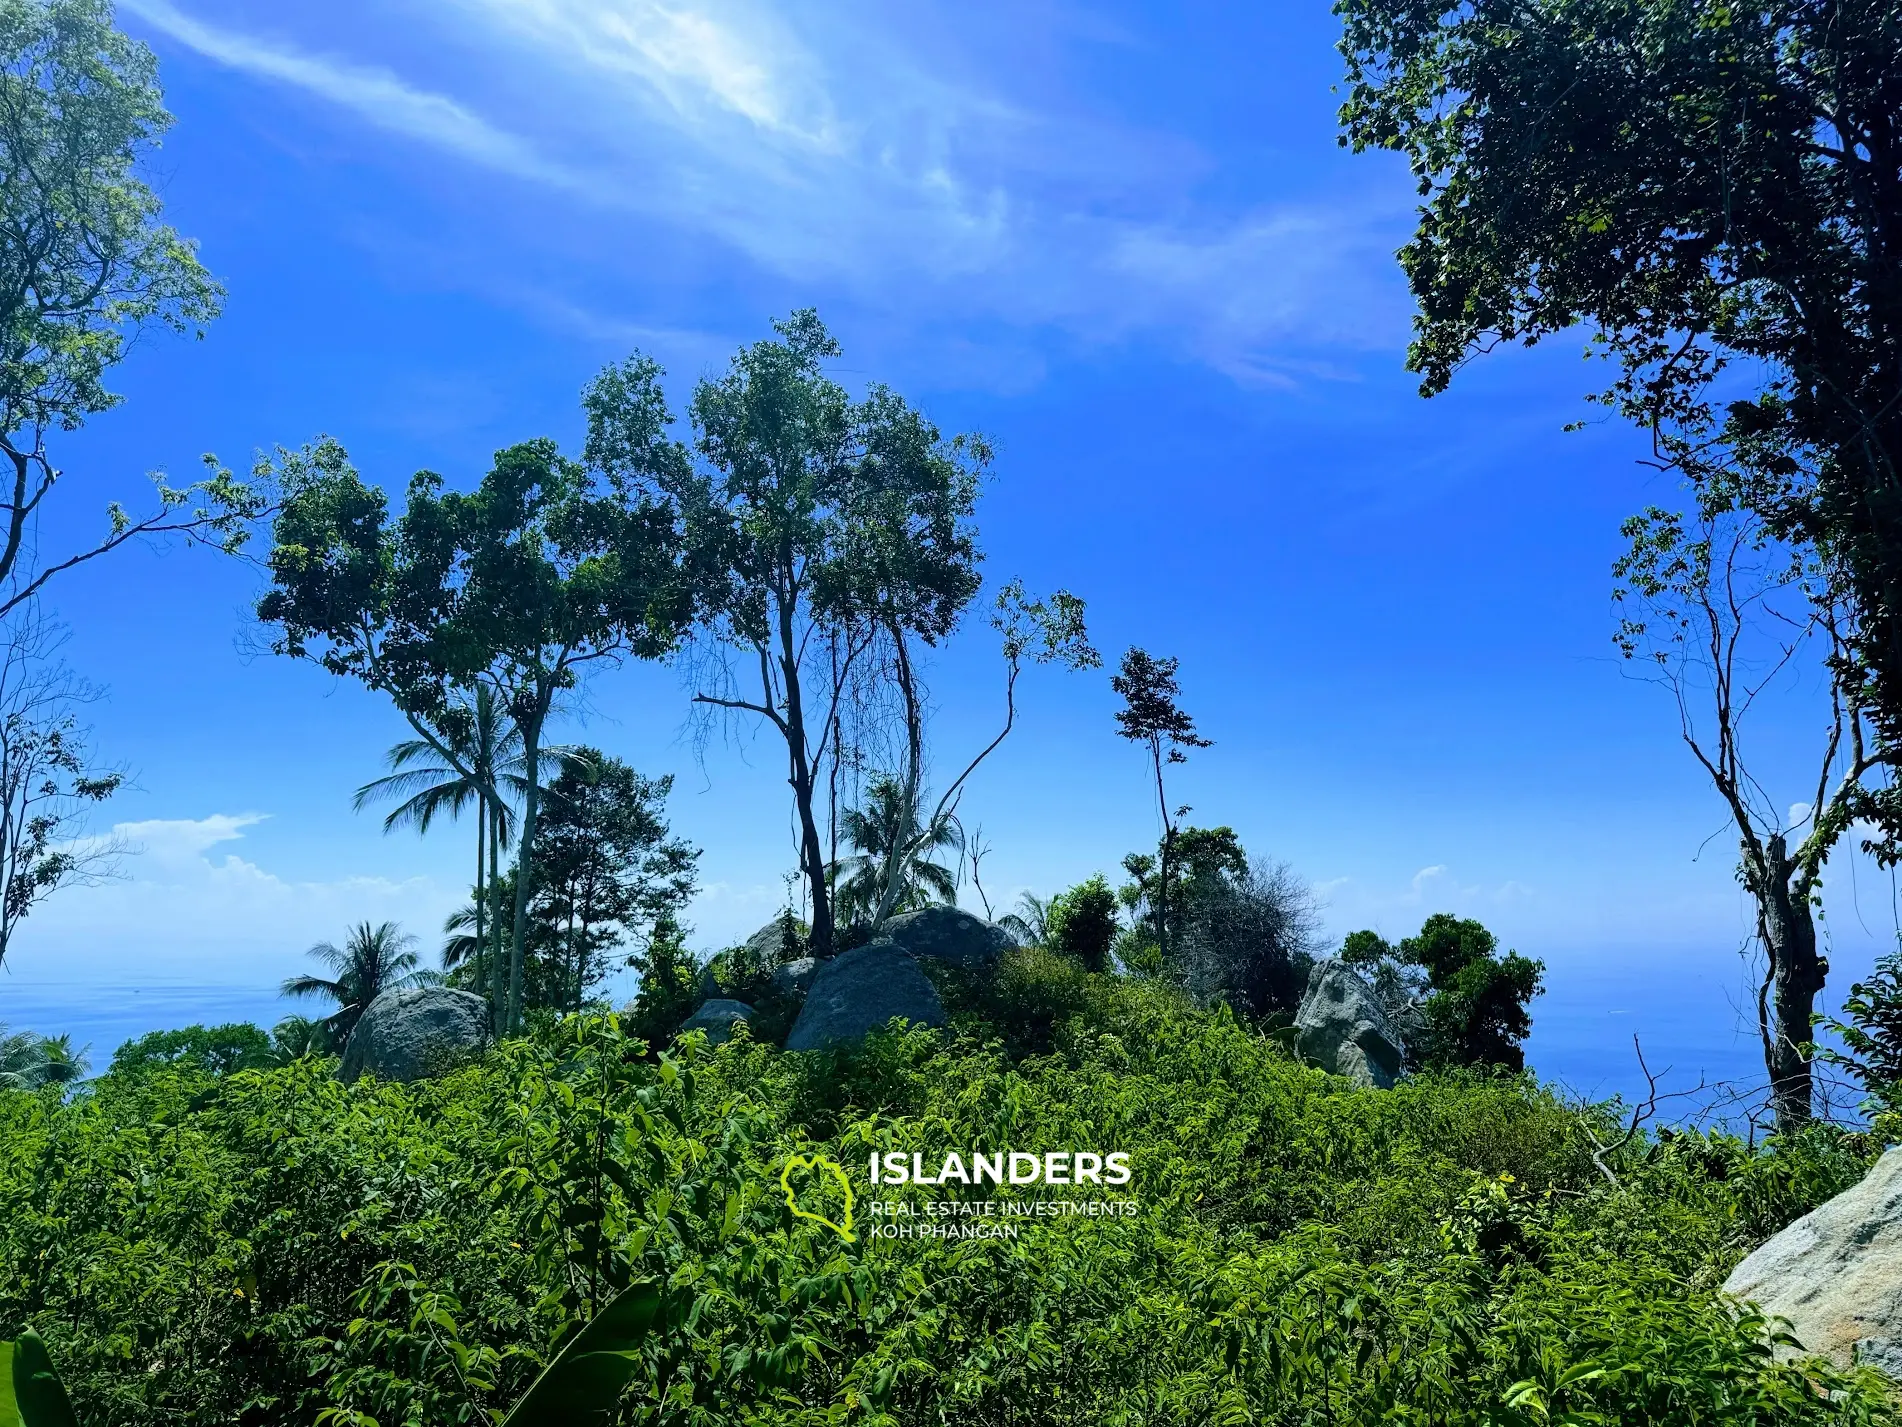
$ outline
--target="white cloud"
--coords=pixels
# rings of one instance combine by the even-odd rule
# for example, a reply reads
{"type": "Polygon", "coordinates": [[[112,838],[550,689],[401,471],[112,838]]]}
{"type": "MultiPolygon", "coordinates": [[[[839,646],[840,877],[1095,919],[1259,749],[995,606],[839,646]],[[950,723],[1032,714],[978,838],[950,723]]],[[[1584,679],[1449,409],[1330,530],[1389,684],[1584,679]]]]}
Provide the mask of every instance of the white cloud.
{"type": "Polygon", "coordinates": [[[219,64],[292,86],[350,110],[376,126],[442,148],[498,171],[567,188],[584,187],[572,172],[541,157],[524,139],[498,128],[451,98],[410,86],[387,70],[350,65],[293,50],[208,24],[181,12],[166,0],[123,0],[124,8],[167,35],[219,64]]]}
{"type": "MultiPolygon", "coordinates": [[[[617,230],[606,246],[621,254],[642,219],[725,245],[778,277],[827,285],[902,317],[996,320],[1018,328],[1054,328],[1086,341],[1159,340],[1245,381],[1286,382],[1342,375],[1338,356],[1403,339],[1407,307],[1390,255],[1409,208],[1399,188],[1375,205],[1296,197],[1213,211],[1198,209],[1193,185],[1210,160],[1175,136],[1127,127],[1079,103],[1062,110],[1043,88],[1016,98],[981,54],[961,60],[946,33],[908,40],[899,30],[919,17],[882,7],[712,0],[420,0],[417,9],[469,58],[453,67],[456,99],[386,68],[348,63],[204,23],[165,0],[127,0],[132,13],[218,63],[325,98],[370,122],[501,172],[580,195],[617,230]]],[[[347,2],[336,30],[373,45],[375,26],[349,24],[347,2]]]]}
{"type": "Polygon", "coordinates": [[[236,853],[213,854],[267,819],[264,814],[248,813],[120,823],[108,835],[133,850],[125,859],[123,880],[52,896],[29,916],[7,958],[8,967],[28,977],[149,979],[162,968],[190,967],[193,975],[215,982],[270,984],[299,968],[304,952],[313,942],[340,937],[353,922],[394,920],[421,937],[426,951],[461,890],[445,888],[425,876],[397,879],[365,873],[323,881],[291,881],[236,853]]]}

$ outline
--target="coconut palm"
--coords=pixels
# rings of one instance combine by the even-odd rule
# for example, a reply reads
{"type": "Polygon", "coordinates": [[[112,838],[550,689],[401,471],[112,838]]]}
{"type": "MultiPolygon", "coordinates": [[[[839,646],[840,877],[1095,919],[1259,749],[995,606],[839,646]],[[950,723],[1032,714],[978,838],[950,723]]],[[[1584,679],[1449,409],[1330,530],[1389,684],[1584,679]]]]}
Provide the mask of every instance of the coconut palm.
{"type": "Polygon", "coordinates": [[[488,891],[502,851],[513,841],[515,812],[507,796],[522,786],[522,739],[488,686],[479,686],[468,703],[458,706],[443,723],[440,744],[419,738],[398,742],[385,757],[392,772],[359,788],[352,805],[360,811],[374,801],[392,797],[402,799],[383,821],[385,833],[407,825],[424,835],[440,814],[454,819],[473,806],[477,814],[476,865],[472,946],[476,954],[476,983],[482,985],[480,954],[490,943],[488,891]],[[490,790],[502,791],[503,799],[495,798],[490,790]]]}
{"type": "Polygon", "coordinates": [[[290,1015],[279,1020],[273,1028],[271,1056],[273,1063],[283,1065],[310,1056],[328,1054],[332,1048],[331,1038],[323,1022],[299,1015],[290,1015]]]}
{"type": "Polygon", "coordinates": [[[4,1025],[0,1025],[0,1089],[34,1090],[48,1084],[67,1084],[82,1078],[89,1068],[83,1051],[73,1051],[69,1036],[42,1037],[31,1032],[9,1033],[4,1025]]]}
{"type": "Polygon", "coordinates": [[[365,1009],[384,991],[423,984],[435,979],[434,974],[421,970],[414,949],[417,938],[402,933],[397,923],[386,922],[374,927],[366,921],[353,928],[342,948],[327,942],[315,944],[308,953],[336,973],[330,978],[309,974],[288,978],[281,986],[285,996],[327,996],[337,1002],[338,1009],[321,1023],[336,1043],[342,1044],[365,1009]]]}
{"type": "Polygon", "coordinates": [[[998,924],[1008,931],[1021,943],[1028,946],[1042,946],[1048,937],[1048,920],[1054,899],[1039,897],[1025,890],[1018,898],[1018,910],[1001,916],[998,924]]]}
{"type": "Polygon", "coordinates": [[[71,1084],[84,1078],[90,1066],[86,1053],[89,1047],[73,1048],[69,1033],[40,1038],[41,1067],[39,1072],[41,1084],[71,1084]]]}
{"type": "Polygon", "coordinates": [[[855,854],[838,860],[828,868],[836,893],[838,919],[845,924],[869,918],[879,906],[894,849],[912,849],[895,870],[897,890],[889,905],[889,913],[908,911],[935,902],[955,902],[958,877],[952,869],[930,859],[929,853],[962,849],[963,832],[953,815],[941,813],[927,833],[921,830],[915,806],[910,805],[898,779],[882,775],[868,782],[864,806],[847,811],[840,819],[840,832],[855,854]]]}

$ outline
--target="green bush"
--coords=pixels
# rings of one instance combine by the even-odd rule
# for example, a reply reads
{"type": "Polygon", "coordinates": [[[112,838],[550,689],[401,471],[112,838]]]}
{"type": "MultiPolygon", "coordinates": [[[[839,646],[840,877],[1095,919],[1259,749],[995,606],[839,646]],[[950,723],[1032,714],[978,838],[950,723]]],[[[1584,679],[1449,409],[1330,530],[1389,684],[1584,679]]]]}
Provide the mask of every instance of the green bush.
{"type": "MultiPolygon", "coordinates": [[[[1225,1012],[1197,1013],[1169,986],[1092,976],[1063,956],[1011,956],[994,989],[965,988],[950,1031],[887,1032],[854,1049],[791,1056],[743,1036],[711,1053],[697,1036],[657,1059],[612,1016],[574,1016],[437,1081],[343,1085],[315,1060],[212,1078],[185,1066],[106,1075],[71,1100],[52,1092],[0,1094],[0,1338],[31,1328],[44,1337],[88,1427],[168,1423],[329,1424],[480,1422],[517,1398],[545,1360],[626,1284],[650,1278],[665,1290],[619,1420],[687,1424],[1343,1424],[1897,1424],[1895,1405],[1873,1381],[1773,1357],[1766,1323],[1727,1310],[1713,1287],[1751,1243],[1862,1173],[1874,1143],[1821,1130],[1765,1150],[1693,1134],[1631,1144],[1599,1172],[1584,1118],[1527,1078],[1471,1073],[1420,1077],[1390,1092],[1356,1089],[1297,1063],[1225,1012]],[[1014,1200],[1130,1197],[1133,1217],[1028,1220],[1017,1238],[845,1241],[790,1211],[778,1180],[790,1154],[830,1154],[862,1181],[869,1152],[1064,1147],[1127,1152],[1135,1177],[1126,1191],[1017,1187],[1014,1200]]],[[[947,1193],[910,1187],[878,1192],[900,1201],[947,1193]]]]}

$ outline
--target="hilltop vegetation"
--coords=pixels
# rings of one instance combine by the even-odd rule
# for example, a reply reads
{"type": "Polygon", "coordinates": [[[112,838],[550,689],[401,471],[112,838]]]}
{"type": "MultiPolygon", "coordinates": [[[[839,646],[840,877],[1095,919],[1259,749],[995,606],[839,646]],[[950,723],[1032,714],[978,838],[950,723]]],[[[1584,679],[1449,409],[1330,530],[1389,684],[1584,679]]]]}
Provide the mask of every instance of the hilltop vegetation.
{"type": "Polygon", "coordinates": [[[1753,1243],[1862,1175],[1875,1144],[1820,1126],[1765,1150],[1696,1133],[1637,1140],[1597,1164],[1610,1122],[1570,1107],[1528,1078],[1460,1071],[1370,1092],[1304,1067],[1225,1011],[1199,1012],[1164,984],[1098,976],[1047,952],[1010,959],[994,997],[1025,1009],[1011,1028],[963,1006],[949,1031],[886,1034],[854,1050],[792,1056],[740,1038],[710,1054],[695,1037],[657,1059],[606,1014],[573,1015],[448,1077],[410,1086],[338,1083],[325,1059],[225,1073],[193,1057],[132,1059],[68,1101],[53,1092],[0,1096],[0,1317],[42,1333],[89,1423],[472,1423],[516,1397],[544,1356],[631,1278],[660,1276],[669,1301],[619,1420],[678,1423],[1497,1423],[1879,1423],[1898,1419],[1876,1383],[1772,1360],[1763,1323],[1719,1305],[1714,1286],[1753,1243]],[[789,1211],[777,1177],[789,1153],[830,1153],[863,1180],[867,1153],[1063,1146],[1128,1151],[1135,1175],[1128,1191],[1012,1187],[1010,1197],[1130,1195],[1135,1216],[1034,1220],[1015,1238],[844,1241],[789,1211]]]}

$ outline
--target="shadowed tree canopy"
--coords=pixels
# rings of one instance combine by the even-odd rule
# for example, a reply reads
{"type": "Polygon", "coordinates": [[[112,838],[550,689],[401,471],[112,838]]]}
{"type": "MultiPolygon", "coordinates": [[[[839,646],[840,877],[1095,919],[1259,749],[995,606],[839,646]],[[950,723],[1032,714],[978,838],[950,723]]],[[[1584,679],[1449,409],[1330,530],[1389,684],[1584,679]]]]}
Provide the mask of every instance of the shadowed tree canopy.
{"type": "MultiPolygon", "coordinates": [[[[1339,0],[1351,88],[1341,114],[1345,143],[1405,153],[1423,194],[1417,231],[1400,256],[1419,306],[1410,361],[1428,394],[1442,390],[1469,357],[1504,342],[1531,343],[1582,324],[1617,372],[1604,398],[1653,431],[1660,456],[1699,484],[1730,483],[1786,530],[1812,542],[1860,606],[1856,651],[1884,741],[1902,737],[1902,196],[1902,5],[1895,0],[1531,0],[1339,0]]],[[[1902,806],[1891,793],[1874,804],[1891,831],[1902,824],[1902,806]]]]}

